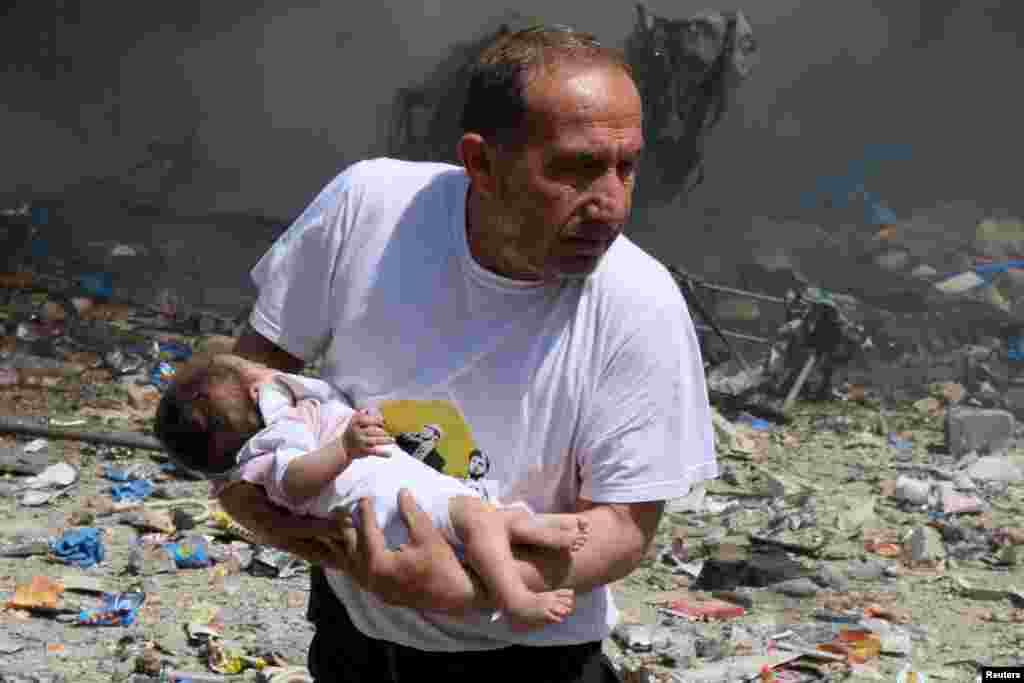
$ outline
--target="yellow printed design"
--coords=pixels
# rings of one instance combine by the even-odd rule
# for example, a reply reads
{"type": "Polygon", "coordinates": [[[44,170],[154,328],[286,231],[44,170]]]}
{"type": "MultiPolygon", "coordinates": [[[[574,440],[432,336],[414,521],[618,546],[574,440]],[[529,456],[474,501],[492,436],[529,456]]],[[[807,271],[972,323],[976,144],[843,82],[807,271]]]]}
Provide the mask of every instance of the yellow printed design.
{"type": "Polygon", "coordinates": [[[390,400],[379,403],[378,409],[385,419],[385,428],[395,439],[399,447],[439,471],[458,478],[466,478],[469,471],[470,455],[477,447],[469,427],[460,411],[452,402],[444,400],[390,400]]]}

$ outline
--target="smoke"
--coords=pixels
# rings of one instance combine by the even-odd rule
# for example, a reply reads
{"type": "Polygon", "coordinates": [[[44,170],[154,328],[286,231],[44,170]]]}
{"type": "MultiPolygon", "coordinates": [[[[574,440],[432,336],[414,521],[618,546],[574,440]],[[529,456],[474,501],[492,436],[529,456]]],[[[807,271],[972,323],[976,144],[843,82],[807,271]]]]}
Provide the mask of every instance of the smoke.
{"type": "MultiPolygon", "coordinates": [[[[55,188],[136,163],[152,137],[175,139],[197,126],[202,161],[191,183],[171,198],[183,210],[247,211],[293,217],[337,171],[359,158],[380,154],[396,88],[417,85],[456,41],[471,39],[514,13],[545,22],[570,24],[594,32],[606,43],[621,44],[634,24],[634,1],[595,3],[586,0],[460,3],[449,0],[390,0],[352,4],[322,0],[258,9],[245,16],[231,15],[225,7],[184,3],[181,22],[168,24],[172,6],[157,23],[144,10],[122,16],[116,37],[98,15],[83,11],[83,27],[72,50],[79,63],[115,50],[119,69],[99,68],[76,87],[35,84],[9,76],[0,83],[12,100],[31,101],[43,90],[77,115],[84,135],[61,124],[14,114],[3,116],[2,143],[25,163],[2,178],[9,188],[18,179],[55,188]],[[61,158],[60,167],[35,159],[61,158]]],[[[739,104],[708,142],[706,181],[680,216],[693,222],[695,213],[716,209],[747,216],[799,214],[799,198],[820,176],[840,172],[870,144],[906,144],[913,149],[913,159],[881,169],[872,187],[901,215],[943,200],[967,198],[1022,213],[1013,179],[1021,144],[1014,133],[1020,109],[1013,65],[1020,61],[1010,4],[984,0],[970,4],[933,0],[895,4],[874,0],[767,0],[737,5],[696,0],[655,0],[647,6],[664,15],[684,17],[710,6],[745,10],[763,51],[759,65],[739,95],[739,104]]]]}

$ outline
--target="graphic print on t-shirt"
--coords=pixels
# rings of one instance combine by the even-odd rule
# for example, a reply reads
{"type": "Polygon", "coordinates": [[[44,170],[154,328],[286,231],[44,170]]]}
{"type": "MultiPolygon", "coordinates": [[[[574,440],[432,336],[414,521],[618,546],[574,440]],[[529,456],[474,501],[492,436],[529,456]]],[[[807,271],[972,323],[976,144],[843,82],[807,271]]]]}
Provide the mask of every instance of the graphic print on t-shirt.
{"type": "MultiPolygon", "coordinates": [[[[377,407],[385,421],[385,428],[395,439],[398,446],[411,455],[444,474],[458,478],[467,478],[470,474],[470,461],[474,452],[481,453],[462,414],[452,402],[447,400],[387,400],[380,403],[377,407]]],[[[473,460],[477,470],[482,458],[478,455],[473,460]]]]}

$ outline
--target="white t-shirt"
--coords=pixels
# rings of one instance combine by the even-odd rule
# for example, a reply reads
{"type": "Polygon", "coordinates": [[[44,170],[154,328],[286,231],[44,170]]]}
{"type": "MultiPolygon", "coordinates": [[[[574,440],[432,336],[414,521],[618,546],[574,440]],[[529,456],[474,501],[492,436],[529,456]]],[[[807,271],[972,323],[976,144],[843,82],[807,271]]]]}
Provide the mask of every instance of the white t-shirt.
{"type": "MultiPolygon", "coordinates": [[[[260,294],[250,321],[256,330],[297,357],[310,359],[325,351],[324,377],[361,408],[388,399],[452,401],[490,461],[489,475],[503,500],[522,500],[535,512],[571,512],[580,497],[600,504],[667,500],[685,495],[693,483],[717,476],[710,413],[697,337],[682,295],[666,269],[625,237],[618,238],[590,278],[553,284],[516,282],[483,269],[470,255],[465,230],[465,204],[469,181],[462,167],[378,158],[350,166],[330,184],[254,268],[252,275],[260,294]]],[[[328,571],[328,581],[348,609],[354,624],[369,636],[431,651],[491,649],[512,644],[559,645],[603,640],[618,621],[608,587],[577,595],[575,611],[563,623],[520,634],[486,613],[458,619],[383,604],[340,573],[328,571]]]]}

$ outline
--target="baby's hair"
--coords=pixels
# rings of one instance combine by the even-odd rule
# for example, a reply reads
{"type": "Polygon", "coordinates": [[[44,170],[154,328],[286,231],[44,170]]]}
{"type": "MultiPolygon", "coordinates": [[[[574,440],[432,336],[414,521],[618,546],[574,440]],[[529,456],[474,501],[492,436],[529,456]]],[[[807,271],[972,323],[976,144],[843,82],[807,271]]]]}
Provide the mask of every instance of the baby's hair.
{"type": "Polygon", "coordinates": [[[164,445],[172,462],[198,474],[207,476],[219,473],[210,466],[213,456],[217,454],[216,436],[218,432],[228,431],[230,427],[226,418],[207,398],[209,388],[218,382],[238,380],[237,374],[232,369],[216,365],[211,358],[196,358],[184,368],[166,390],[158,405],[154,422],[155,437],[164,445]]]}

